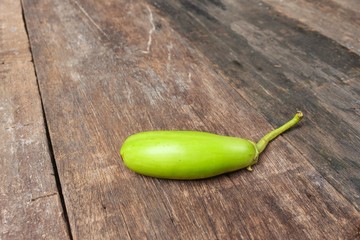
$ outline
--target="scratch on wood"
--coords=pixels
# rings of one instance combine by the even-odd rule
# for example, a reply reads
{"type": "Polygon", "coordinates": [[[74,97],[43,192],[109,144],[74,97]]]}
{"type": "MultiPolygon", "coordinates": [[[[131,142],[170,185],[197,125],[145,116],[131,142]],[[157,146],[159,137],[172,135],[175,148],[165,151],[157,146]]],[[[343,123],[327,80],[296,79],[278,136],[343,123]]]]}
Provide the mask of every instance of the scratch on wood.
{"type": "Polygon", "coordinates": [[[171,55],[171,51],[173,47],[172,43],[171,41],[169,45],[167,45],[168,54],[167,61],[168,59],[166,66],[168,72],[170,71],[171,55]]]}
{"type": "Polygon", "coordinates": [[[33,198],[31,198],[31,202],[33,202],[39,199],[50,197],[58,194],[56,193],[58,192],[53,192],[55,193],[51,193],[37,197],[33,198]]]}
{"type": "Polygon", "coordinates": [[[18,124],[11,126],[5,128],[5,130],[15,129],[16,130],[20,129],[20,128],[29,126],[33,124],[34,123],[28,123],[24,124],[18,124]]]}
{"type": "Polygon", "coordinates": [[[171,41],[169,45],[167,45],[168,55],[168,61],[171,61],[171,51],[173,47],[172,43],[171,41]]]}
{"type": "Polygon", "coordinates": [[[150,52],[150,48],[152,43],[152,35],[155,30],[155,26],[152,12],[149,6],[147,6],[147,8],[149,12],[149,20],[151,25],[151,29],[149,31],[149,36],[148,40],[147,47],[146,51],[142,51],[143,53],[148,54],[150,52]]]}
{"type": "Polygon", "coordinates": [[[107,39],[109,39],[108,35],[104,32],[100,26],[96,23],[86,11],[78,2],[74,0],[74,2],[81,11],[90,21],[107,39]]]}
{"type": "Polygon", "coordinates": [[[271,96],[272,94],[266,89],[262,86],[260,84],[261,89],[268,95],[271,96]]]}

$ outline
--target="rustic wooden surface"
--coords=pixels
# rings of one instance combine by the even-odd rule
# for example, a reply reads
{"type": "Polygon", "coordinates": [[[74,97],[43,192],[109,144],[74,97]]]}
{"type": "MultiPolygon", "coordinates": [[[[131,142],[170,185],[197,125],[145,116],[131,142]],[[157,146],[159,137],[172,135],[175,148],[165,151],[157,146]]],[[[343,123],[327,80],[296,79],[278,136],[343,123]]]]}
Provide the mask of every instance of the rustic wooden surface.
{"type": "MultiPolygon", "coordinates": [[[[69,224],[70,238],[79,239],[360,239],[360,166],[359,109],[360,105],[359,4],[356,0],[290,1],[266,0],[262,1],[202,0],[197,1],[127,0],[49,0],[41,1],[23,0],[23,9],[47,125],[31,126],[31,130],[42,133],[43,142],[47,130],[50,147],[33,151],[47,154],[47,165],[53,159],[59,186],[51,185],[54,192],[64,200],[62,205],[56,196],[58,212],[65,212],[65,224],[60,217],[51,232],[44,227],[48,221],[38,222],[46,235],[62,230],[57,236],[66,237],[66,225],[69,224]],[[127,136],[138,131],[161,129],[186,129],[207,131],[257,140],[267,132],[292,117],[299,108],[305,113],[305,120],[297,127],[271,143],[252,172],[241,171],[202,181],[168,181],[140,176],[125,168],[118,153],[122,143],[127,136]]],[[[17,86],[7,93],[24,98],[30,92],[17,86]]],[[[25,223],[18,226],[18,237],[30,231],[25,223]]],[[[10,206],[11,199],[6,198],[1,205],[10,206]]],[[[30,184],[28,191],[35,191],[39,186],[30,184]]],[[[49,179],[42,179],[38,184],[42,187],[49,179]]],[[[42,112],[32,114],[42,120],[42,112]]],[[[21,107],[29,108],[26,102],[20,102],[21,107]]],[[[23,72],[33,72],[30,67],[23,72]]],[[[22,16],[14,10],[13,15],[22,16]]],[[[16,71],[18,66],[9,66],[16,71]]]]}
{"type": "Polygon", "coordinates": [[[360,27],[359,29],[360,21],[360,5],[358,0],[320,0],[316,1],[298,0],[265,0],[263,1],[271,5],[271,7],[282,14],[295,19],[299,22],[304,23],[308,28],[317,32],[329,38],[334,40],[348,49],[360,55],[360,27]]]}
{"type": "Polygon", "coordinates": [[[48,146],[40,98],[26,32],[21,12],[21,6],[20,1],[2,0],[0,4],[0,127],[0,133],[0,239],[68,239],[66,222],[62,214],[63,212],[54,175],[54,171],[48,146]]]}
{"type": "MultiPolygon", "coordinates": [[[[360,59],[358,55],[331,39],[314,31],[297,21],[289,18],[281,12],[275,11],[271,6],[264,3],[249,4],[245,1],[224,1],[220,4],[202,3],[194,4],[189,1],[152,1],[171,21],[173,28],[185,36],[225,73],[228,81],[248,103],[264,115],[269,122],[276,126],[280,124],[294,108],[304,110],[308,124],[292,140],[297,149],[309,159],[311,164],[340,192],[360,210],[360,183],[359,179],[360,131],[359,111],[360,107],[360,59]]],[[[357,42],[360,38],[360,33],[353,37],[357,42]]],[[[358,28],[354,27],[352,34],[356,34],[358,28]]],[[[354,48],[360,48],[360,41],[354,48]]],[[[311,10],[315,9],[320,0],[311,10]]]]}

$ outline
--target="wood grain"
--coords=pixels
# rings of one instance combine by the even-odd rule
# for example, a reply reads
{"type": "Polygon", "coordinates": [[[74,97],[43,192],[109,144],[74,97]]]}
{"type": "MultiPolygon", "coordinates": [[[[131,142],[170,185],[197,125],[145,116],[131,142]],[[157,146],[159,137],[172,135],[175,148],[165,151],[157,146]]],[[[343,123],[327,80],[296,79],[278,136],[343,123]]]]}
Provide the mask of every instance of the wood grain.
{"type": "MultiPolygon", "coordinates": [[[[269,65],[259,54],[234,60],[226,45],[229,38],[234,37],[234,44],[244,47],[244,55],[255,51],[244,44],[245,39],[229,32],[220,30],[222,26],[209,10],[214,9],[218,13],[228,8],[213,0],[216,8],[204,9],[186,1],[152,2],[155,8],[144,1],[94,1],[56,0],[36,1],[24,0],[24,8],[35,65],[65,200],[74,239],[353,239],[359,237],[360,215],[353,200],[332,186],[312,165],[314,153],[307,150],[308,140],[312,145],[318,135],[305,141],[305,135],[314,123],[310,102],[305,110],[310,116],[303,124],[271,144],[252,173],[241,171],[206,180],[196,181],[172,181],[149,178],[138,175],[125,168],[118,153],[121,144],[128,135],[139,131],[159,129],[186,129],[207,131],[257,140],[275,125],[292,116],[301,103],[291,102],[280,110],[274,106],[276,101],[283,104],[284,99],[277,99],[260,92],[261,88],[254,76],[258,59],[261,67],[269,65]],[[238,84],[228,73],[232,68],[240,76],[236,68],[245,64],[247,71],[242,73],[238,84]],[[213,58],[217,55],[222,56],[225,63],[234,63],[227,68],[213,58]],[[275,109],[277,115],[270,114],[265,106],[275,109]],[[243,91],[259,88],[250,95],[243,91]],[[252,99],[258,96],[263,106],[252,99]],[[247,57],[253,61],[241,63],[247,57]],[[224,34],[221,39],[217,34],[224,34]]],[[[357,59],[355,55],[345,55],[346,50],[336,48],[344,59],[357,59]]],[[[282,84],[270,78],[269,85],[280,91],[282,84]]],[[[298,74],[291,67],[287,74],[298,74]]],[[[336,65],[335,60],[328,60],[330,66],[336,65]]],[[[305,86],[301,86],[306,94],[311,95],[305,86]]],[[[248,7],[255,6],[248,2],[248,7]]]]}
{"type": "Polygon", "coordinates": [[[359,1],[349,0],[323,0],[319,1],[297,0],[284,1],[280,0],[265,0],[263,1],[269,4],[277,11],[287,16],[307,25],[311,29],[320,33],[327,37],[332,39],[338,42],[355,53],[360,54],[360,5],[359,1]]]}
{"type": "Polygon", "coordinates": [[[207,57],[224,72],[229,82],[248,103],[258,110],[275,126],[286,120],[283,116],[295,108],[304,110],[308,124],[294,138],[293,145],[302,152],[322,175],[358,209],[360,208],[360,181],[359,177],[360,133],[359,114],[360,104],[359,100],[360,92],[360,57],[327,37],[311,30],[305,25],[281,15],[265,3],[251,4],[246,1],[223,1],[221,6],[210,1],[201,1],[194,3],[187,1],[157,1],[150,1],[170,20],[173,27],[184,36],[207,57]]]}
{"type": "Polygon", "coordinates": [[[68,239],[66,225],[62,215],[62,210],[55,181],[53,167],[50,157],[43,119],[41,104],[27,37],[23,22],[20,1],[5,0],[0,2],[0,121],[1,125],[0,132],[0,212],[0,239],[68,239]]]}

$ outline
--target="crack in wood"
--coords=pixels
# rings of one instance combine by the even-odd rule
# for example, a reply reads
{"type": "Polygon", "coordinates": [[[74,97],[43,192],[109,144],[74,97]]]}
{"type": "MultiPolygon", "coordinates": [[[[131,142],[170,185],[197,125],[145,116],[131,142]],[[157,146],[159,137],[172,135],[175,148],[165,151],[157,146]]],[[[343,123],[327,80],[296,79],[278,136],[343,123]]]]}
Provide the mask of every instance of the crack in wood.
{"type": "Polygon", "coordinates": [[[50,197],[57,195],[57,192],[53,192],[55,193],[51,193],[44,195],[33,198],[31,198],[31,202],[37,201],[37,200],[50,197]]]}

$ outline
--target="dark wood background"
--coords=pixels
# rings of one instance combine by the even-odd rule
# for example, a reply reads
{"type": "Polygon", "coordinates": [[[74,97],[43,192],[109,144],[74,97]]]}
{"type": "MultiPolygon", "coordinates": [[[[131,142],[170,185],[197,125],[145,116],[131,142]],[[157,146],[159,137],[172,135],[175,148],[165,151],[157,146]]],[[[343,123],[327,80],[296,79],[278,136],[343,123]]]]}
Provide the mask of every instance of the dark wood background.
{"type": "Polygon", "coordinates": [[[0,4],[0,149],[0,239],[360,239],[360,3],[356,0],[264,0],[260,1],[232,0],[103,0],[2,0],[0,4]],[[210,179],[194,181],[176,181],[156,179],[137,175],[124,167],[118,152],[126,137],[140,131],[178,129],[206,131],[245,138],[257,141],[266,133],[291,118],[297,110],[302,110],[305,116],[301,124],[277,139],[269,145],[252,172],[242,170],[210,179]]]}

